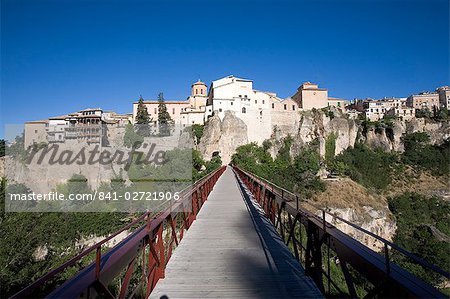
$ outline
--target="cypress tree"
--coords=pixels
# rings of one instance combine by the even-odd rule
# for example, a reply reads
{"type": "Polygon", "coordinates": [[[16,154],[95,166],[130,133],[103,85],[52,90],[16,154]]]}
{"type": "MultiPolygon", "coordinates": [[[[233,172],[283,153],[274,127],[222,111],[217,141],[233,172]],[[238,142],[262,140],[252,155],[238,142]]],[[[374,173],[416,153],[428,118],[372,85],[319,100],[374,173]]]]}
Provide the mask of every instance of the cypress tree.
{"type": "Polygon", "coordinates": [[[138,103],[136,119],[136,133],[140,135],[140,136],[147,137],[151,135],[150,125],[149,124],[151,121],[147,108],[144,103],[142,96],[140,96],[138,103]]]}
{"type": "Polygon", "coordinates": [[[163,93],[159,93],[158,98],[158,121],[159,135],[162,136],[169,136],[170,134],[171,128],[173,124],[173,121],[168,112],[167,109],[166,105],[164,101],[163,93]]]}

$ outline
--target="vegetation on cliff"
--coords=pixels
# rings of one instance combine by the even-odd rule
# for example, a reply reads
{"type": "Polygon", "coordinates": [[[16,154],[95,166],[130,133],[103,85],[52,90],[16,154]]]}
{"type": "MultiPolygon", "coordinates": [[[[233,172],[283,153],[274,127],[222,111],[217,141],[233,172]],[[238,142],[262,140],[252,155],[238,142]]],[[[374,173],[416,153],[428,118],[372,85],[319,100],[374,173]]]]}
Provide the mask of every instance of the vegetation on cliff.
{"type": "Polygon", "coordinates": [[[237,148],[236,152],[232,157],[232,163],[246,170],[251,172],[295,193],[308,197],[313,193],[319,191],[324,190],[324,184],[317,176],[320,166],[320,158],[317,149],[314,145],[303,147],[299,153],[292,159],[290,151],[293,140],[289,137],[284,139],[275,159],[272,158],[268,151],[270,144],[266,142],[263,146],[259,146],[255,143],[251,143],[237,148]]]}
{"type": "MultiPolygon", "coordinates": [[[[394,242],[409,251],[446,271],[450,271],[450,203],[437,197],[427,197],[413,192],[409,192],[389,199],[389,207],[397,219],[397,225],[398,227],[394,242]]],[[[393,250],[393,259],[400,265],[412,273],[431,283],[438,286],[442,284],[444,280],[433,272],[425,269],[413,263],[408,259],[393,250]]]]}
{"type": "Polygon", "coordinates": [[[381,149],[374,150],[363,144],[357,143],[354,148],[349,148],[329,162],[328,165],[332,171],[340,175],[346,176],[368,188],[384,189],[391,183],[393,174],[399,169],[399,161],[397,154],[383,152],[381,149]]]}
{"type": "Polygon", "coordinates": [[[449,171],[450,143],[449,139],[441,145],[433,145],[429,144],[429,136],[425,133],[420,133],[406,134],[402,139],[404,143],[405,150],[402,154],[385,152],[380,149],[371,149],[367,145],[360,143],[356,143],[354,147],[346,149],[344,152],[332,159],[327,158],[328,167],[335,173],[349,177],[368,188],[373,188],[377,190],[383,190],[387,188],[392,181],[393,176],[401,176],[407,166],[415,168],[419,170],[426,170],[437,176],[448,175],[449,171]]]}

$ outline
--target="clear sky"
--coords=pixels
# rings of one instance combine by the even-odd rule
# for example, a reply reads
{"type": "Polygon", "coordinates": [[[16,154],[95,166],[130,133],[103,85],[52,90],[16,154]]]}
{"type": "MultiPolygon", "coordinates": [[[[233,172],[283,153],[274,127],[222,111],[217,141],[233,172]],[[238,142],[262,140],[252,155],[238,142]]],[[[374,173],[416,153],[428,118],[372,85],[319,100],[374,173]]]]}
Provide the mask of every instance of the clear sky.
{"type": "Polygon", "coordinates": [[[132,101],[137,100],[140,94],[146,99],[156,98],[158,92],[163,91],[166,99],[186,99],[190,91],[190,84],[200,78],[209,85],[211,81],[230,74],[254,80],[254,89],[277,92],[282,98],[294,94],[301,82],[313,81],[328,89],[331,96],[347,98],[366,97],[403,96],[449,84],[449,0],[408,1],[404,0],[384,1],[357,0],[351,1],[149,1],[64,0],[42,1],[1,0],[1,122],[0,137],[4,135],[4,124],[14,124],[68,113],[90,107],[98,107],[123,113],[132,111],[132,101]]]}

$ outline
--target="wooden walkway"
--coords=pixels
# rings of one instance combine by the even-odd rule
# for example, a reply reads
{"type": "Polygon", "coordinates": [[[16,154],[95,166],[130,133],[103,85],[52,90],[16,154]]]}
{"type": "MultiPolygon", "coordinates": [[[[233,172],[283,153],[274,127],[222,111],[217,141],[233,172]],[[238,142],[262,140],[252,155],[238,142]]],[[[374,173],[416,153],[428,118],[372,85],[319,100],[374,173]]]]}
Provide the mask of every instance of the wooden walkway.
{"type": "Polygon", "coordinates": [[[187,232],[179,246],[174,252],[167,266],[164,279],[159,280],[150,298],[286,298],[298,297],[307,298],[322,298],[321,294],[311,279],[304,275],[304,270],[292,255],[272,226],[261,213],[258,205],[253,202],[247,191],[239,182],[229,166],[217,183],[198,215],[196,220],[187,232]]]}

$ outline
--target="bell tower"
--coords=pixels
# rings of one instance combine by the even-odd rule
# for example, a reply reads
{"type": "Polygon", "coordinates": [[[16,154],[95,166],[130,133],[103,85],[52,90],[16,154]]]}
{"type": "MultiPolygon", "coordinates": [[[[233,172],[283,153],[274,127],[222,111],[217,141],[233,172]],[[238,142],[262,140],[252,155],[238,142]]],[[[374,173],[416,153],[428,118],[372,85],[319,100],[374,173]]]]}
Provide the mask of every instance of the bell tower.
{"type": "Polygon", "coordinates": [[[207,85],[199,79],[196,83],[192,84],[191,89],[191,96],[198,97],[196,96],[206,97],[207,95],[207,85]]]}

